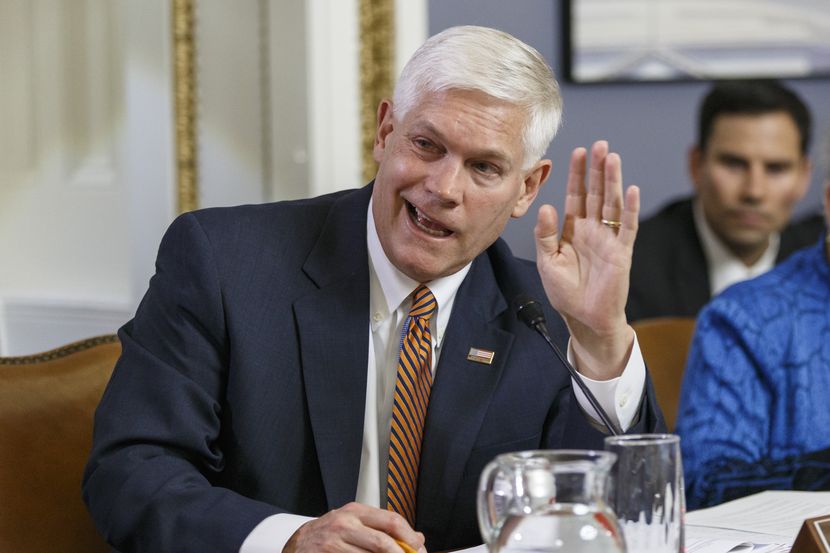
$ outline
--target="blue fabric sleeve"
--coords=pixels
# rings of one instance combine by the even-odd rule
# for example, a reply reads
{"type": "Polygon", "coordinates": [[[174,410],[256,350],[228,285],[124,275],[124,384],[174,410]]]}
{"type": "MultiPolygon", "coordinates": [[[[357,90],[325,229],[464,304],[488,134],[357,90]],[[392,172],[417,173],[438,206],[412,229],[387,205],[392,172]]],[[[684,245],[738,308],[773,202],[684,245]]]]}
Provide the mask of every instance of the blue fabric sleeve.
{"type": "Polygon", "coordinates": [[[766,450],[769,428],[768,421],[772,397],[764,378],[753,342],[761,334],[755,321],[734,302],[714,302],[702,311],[698,320],[683,381],[677,431],[681,435],[688,509],[698,508],[718,502],[715,480],[732,467],[748,466],[761,461],[766,450]]]}

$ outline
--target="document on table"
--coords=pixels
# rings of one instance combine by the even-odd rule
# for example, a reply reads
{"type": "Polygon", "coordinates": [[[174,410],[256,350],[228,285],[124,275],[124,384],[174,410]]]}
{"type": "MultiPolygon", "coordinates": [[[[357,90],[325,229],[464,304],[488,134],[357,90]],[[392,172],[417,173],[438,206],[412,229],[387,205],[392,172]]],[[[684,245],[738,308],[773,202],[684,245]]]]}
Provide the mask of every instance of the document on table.
{"type": "MultiPolygon", "coordinates": [[[[765,491],[716,506],[685,513],[685,539],[686,553],[736,553],[740,552],[765,553],[787,553],[805,519],[830,514],[830,492],[780,491],[765,491]]],[[[483,545],[463,550],[457,553],[487,553],[487,547],[483,545]]]]}
{"type": "Polygon", "coordinates": [[[765,491],[716,506],[687,513],[685,520],[687,526],[701,526],[788,537],[792,543],[805,519],[830,513],[830,492],[780,491],[765,491]]]}
{"type": "Polygon", "coordinates": [[[765,491],[716,506],[687,513],[685,518],[687,552],[694,542],[705,539],[734,540],[753,544],[755,553],[761,551],[767,553],[788,551],[805,519],[823,515],[830,513],[830,492],[780,491],[765,491]]]}

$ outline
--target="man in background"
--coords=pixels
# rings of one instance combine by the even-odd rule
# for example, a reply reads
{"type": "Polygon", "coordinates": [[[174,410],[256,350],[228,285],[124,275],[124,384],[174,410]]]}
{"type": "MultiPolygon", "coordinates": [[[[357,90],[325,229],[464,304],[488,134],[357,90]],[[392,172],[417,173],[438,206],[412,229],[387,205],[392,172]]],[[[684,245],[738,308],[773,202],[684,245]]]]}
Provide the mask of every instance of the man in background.
{"type": "MultiPolygon", "coordinates": [[[[733,286],[706,305],[699,316],[683,381],[677,429],[681,437],[688,509],[697,509],[765,490],[774,489],[830,490],[830,373],[830,239],[825,234],[764,275],[733,286]]],[[[830,173],[824,187],[824,215],[830,222],[830,173]]]]}
{"type": "Polygon", "coordinates": [[[811,168],[808,152],[811,130],[810,114],[804,103],[794,92],[775,81],[736,81],[716,84],[706,96],[700,108],[697,143],[689,152],[689,171],[695,195],[669,204],[652,217],[642,221],[634,249],[627,314],[630,320],[667,316],[694,316],[709,299],[733,283],[762,274],[800,248],[815,241],[824,227],[821,216],[812,217],[794,225],[789,224],[793,208],[806,192],[809,184],[811,168]]]}

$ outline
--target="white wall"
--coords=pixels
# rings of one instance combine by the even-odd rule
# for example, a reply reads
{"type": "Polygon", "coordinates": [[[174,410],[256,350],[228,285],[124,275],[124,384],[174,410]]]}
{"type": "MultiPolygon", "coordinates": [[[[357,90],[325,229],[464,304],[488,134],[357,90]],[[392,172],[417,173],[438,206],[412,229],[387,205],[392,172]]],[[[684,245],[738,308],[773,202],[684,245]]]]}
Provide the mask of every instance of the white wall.
{"type": "MultiPolygon", "coordinates": [[[[0,0],[0,175],[0,355],[33,353],[99,333],[112,332],[130,317],[146,289],[160,237],[175,215],[175,193],[170,0],[73,0],[0,0]]],[[[297,198],[361,185],[357,15],[357,0],[198,0],[196,5],[198,82],[200,203],[201,207],[297,198]]],[[[398,50],[407,57],[426,36],[426,0],[397,0],[398,50]]]]}
{"type": "Polygon", "coordinates": [[[76,337],[64,324],[52,324],[49,305],[63,312],[73,305],[92,305],[104,315],[101,324],[80,325],[84,332],[114,331],[111,319],[126,315],[129,293],[129,250],[123,246],[127,239],[125,185],[119,177],[118,148],[124,125],[121,28],[118,4],[103,0],[85,0],[73,3],[44,0],[1,0],[0,5],[0,82],[0,133],[0,264],[0,353],[10,353],[76,337]],[[38,331],[24,329],[33,322],[38,331]]]}

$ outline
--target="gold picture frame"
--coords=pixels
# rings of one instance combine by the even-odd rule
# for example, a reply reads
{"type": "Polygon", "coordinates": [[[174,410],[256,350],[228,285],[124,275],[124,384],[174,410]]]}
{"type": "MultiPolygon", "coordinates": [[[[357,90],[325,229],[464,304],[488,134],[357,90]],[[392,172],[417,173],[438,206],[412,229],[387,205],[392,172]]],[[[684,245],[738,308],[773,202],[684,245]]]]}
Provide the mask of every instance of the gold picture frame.
{"type": "Polygon", "coordinates": [[[172,0],[173,58],[174,107],[175,127],[175,167],[177,194],[177,207],[179,214],[198,208],[197,105],[196,47],[195,32],[194,0],[172,0]]]}
{"type": "Polygon", "coordinates": [[[363,182],[367,182],[373,178],[377,169],[373,156],[373,146],[377,122],[376,117],[377,107],[381,99],[391,96],[393,90],[395,49],[394,44],[394,0],[359,0],[360,66],[361,146],[363,182]]]}

